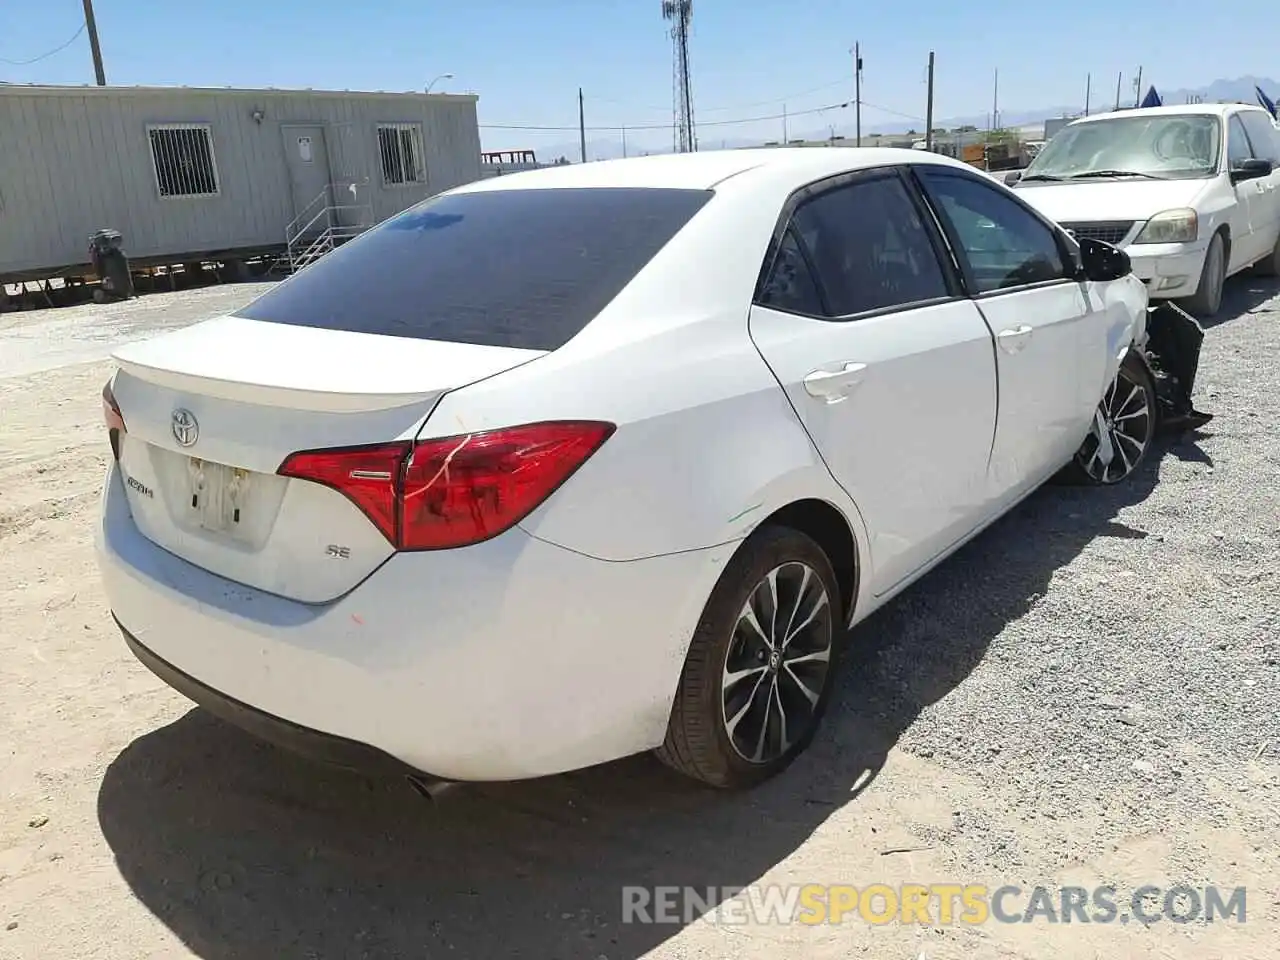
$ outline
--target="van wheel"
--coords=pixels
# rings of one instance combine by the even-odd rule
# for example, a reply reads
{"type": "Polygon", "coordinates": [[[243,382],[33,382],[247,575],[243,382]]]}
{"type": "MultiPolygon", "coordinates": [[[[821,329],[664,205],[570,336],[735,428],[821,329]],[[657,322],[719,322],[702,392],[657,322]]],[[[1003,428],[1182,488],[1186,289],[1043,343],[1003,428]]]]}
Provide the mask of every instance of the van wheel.
{"type": "Polygon", "coordinates": [[[715,787],[733,789],[753,786],[783,771],[810,743],[829,701],[834,674],[842,603],[831,563],[821,548],[806,535],[786,527],[765,527],[752,536],[728,564],[707,602],[684,665],[663,745],[655,752],[660,760],[680,773],[715,787]]]}
{"type": "Polygon", "coordinates": [[[1196,294],[1186,299],[1185,308],[1197,318],[1210,319],[1216,315],[1220,309],[1227,267],[1225,252],[1225,244],[1221,233],[1217,233],[1213,237],[1207,250],[1196,294]]]}

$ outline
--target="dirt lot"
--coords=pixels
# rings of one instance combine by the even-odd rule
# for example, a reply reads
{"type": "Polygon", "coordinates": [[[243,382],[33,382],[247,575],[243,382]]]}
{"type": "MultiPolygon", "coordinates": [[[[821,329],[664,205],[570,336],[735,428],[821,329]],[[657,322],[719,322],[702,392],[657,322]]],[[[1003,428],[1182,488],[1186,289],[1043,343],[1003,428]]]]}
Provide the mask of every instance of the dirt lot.
{"type": "Polygon", "coordinates": [[[1107,493],[1048,487],[856,633],[838,701],[816,746],[784,777],[748,795],[723,796],[684,785],[645,757],[540,783],[462,789],[432,808],[402,785],[367,782],[287,757],[194,710],[130,658],[109,619],[91,556],[92,523],[107,449],[98,411],[109,343],[229,309],[255,292],[229,288],[150,297],[134,304],[0,317],[0,882],[0,958],[532,957],[561,958],[1047,958],[1275,958],[1280,912],[1280,550],[1280,303],[1275,286],[1246,280],[1230,286],[1225,318],[1208,332],[1198,402],[1219,417],[1200,434],[1171,443],[1132,487],[1107,493]],[[875,882],[1117,886],[1124,899],[1139,886],[1247,886],[1247,922],[928,925],[716,925],[710,917],[662,925],[622,924],[623,886],[743,887],[750,884],[875,882]]]}

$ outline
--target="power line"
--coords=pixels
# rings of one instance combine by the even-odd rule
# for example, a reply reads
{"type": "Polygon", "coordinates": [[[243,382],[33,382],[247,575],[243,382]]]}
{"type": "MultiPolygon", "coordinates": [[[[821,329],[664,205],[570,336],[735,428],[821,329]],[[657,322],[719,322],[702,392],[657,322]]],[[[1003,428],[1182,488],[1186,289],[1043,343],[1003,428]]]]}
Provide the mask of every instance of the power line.
{"type": "Polygon", "coordinates": [[[861,102],[864,107],[870,107],[881,112],[905,119],[925,122],[926,118],[905,113],[869,102],[864,99],[861,102]]]}
{"type": "Polygon", "coordinates": [[[5,58],[0,58],[0,63],[13,66],[28,66],[49,58],[64,50],[73,44],[86,29],[87,23],[83,20],[76,32],[65,42],[59,46],[39,56],[26,60],[13,60],[5,58]]]}
{"type": "MultiPolygon", "coordinates": [[[[699,126],[716,126],[739,125],[810,115],[848,107],[852,101],[845,101],[807,110],[733,119],[700,122],[699,126]]],[[[554,131],[579,131],[579,126],[552,126],[517,124],[480,124],[480,129],[500,130],[554,131]]],[[[586,126],[586,130],[597,132],[616,131],[623,126],[629,131],[640,130],[670,130],[670,124],[642,124],[624,123],[601,126],[586,126]]]]}

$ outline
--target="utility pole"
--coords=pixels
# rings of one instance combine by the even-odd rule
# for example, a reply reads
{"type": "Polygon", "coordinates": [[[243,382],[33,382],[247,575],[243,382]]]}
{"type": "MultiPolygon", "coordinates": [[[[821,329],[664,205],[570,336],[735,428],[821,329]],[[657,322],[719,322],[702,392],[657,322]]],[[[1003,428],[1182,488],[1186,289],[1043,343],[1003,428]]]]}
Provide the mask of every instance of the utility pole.
{"type": "Polygon", "coordinates": [[[927,151],[933,151],[933,118],[934,96],[934,76],[935,56],[934,52],[930,51],[928,59],[927,88],[926,129],[925,142],[927,151]]]}
{"type": "Polygon", "coordinates": [[[989,124],[988,138],[983,150],[984,169],[990,172],[990,158],[994,133],[998,128],[999,124],[998,117],[998,67],[994,70],[993,85],[993,107],[989,124]]]}
{"type": "Polygon", "coordinates": [[[1142,87],[1142,78],[1143,68],[1140,66],[1137,73],[1137,77],[1135,81],[1135,96],[1134,107],[1136,108],[1140,105],[1142,94],[1141,85],[1142,87]]]}
{"type": "Polygon", "coordinates": [[[994,70],[993,85],[993,106],[991,124],[992,131],[999,129],[998,108],[998,68],[994,70]]]}
{"type": "Polygon", "coordinates": [[[582,88],[579,88],[579,112],[580,144],[581,162],[585,164],[587,161],[587,155],[585,133],[585,118],[584,97],[582,88]]]}
{"type": "Polygon", "coordinates": [[[93,7],[92,0],[83,0],[83,7],[86,27],[89,38],[97,85],[106,86],[105,73],[93,7]]]}
{"type": "Polygon", "coordinates": [[[625,125],[621,127],[621,134],[623,158],[627,158],[628,154],[627,150],[626,129],[625,125]]]}
{"type": "Polygon", "coordinates": [[[785,102],[783,105],[782,118],[782,126],[783,130],[782,143],[783,146],[787,146],[789,142],[788,136],[787,115],[787,110],[785,102]]]}
{"type": "Polygon", "coordinates": [[[1089,116],[1090,111],[1091,91],[1091,73],[1086,76],[1086,92],[1084,112],[1085,117],[1089,116]]]}
{"type": "Polygon", "coordinates": [[[856,145],[861,147],[861,80],[863,64],[860,54],[860,45],[855,43],[854,53],[855,65],[855,121],[856,145]]]}
{"type": "Polygon", "coordinates": [[[1118,75],[1117,82],[1115,104],[1115,110],[1119,111],[1121,102],[1121,91],[1123,75],[1122,70],[1118,75]]]}

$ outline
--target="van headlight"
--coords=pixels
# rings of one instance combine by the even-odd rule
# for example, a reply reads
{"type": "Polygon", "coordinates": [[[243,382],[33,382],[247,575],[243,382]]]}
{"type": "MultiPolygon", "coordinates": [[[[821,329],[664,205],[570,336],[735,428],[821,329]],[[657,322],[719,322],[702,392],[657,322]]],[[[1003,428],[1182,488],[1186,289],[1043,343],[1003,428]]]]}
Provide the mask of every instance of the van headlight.
{"type": "Polygon", "coordinates": [[[1198,235],[1198,219],[1195,209],[1179,208],[1161,212],[1150,218],[1133,243],[1140,244],[1190,242],[1196,240],[1198,235]]]}

